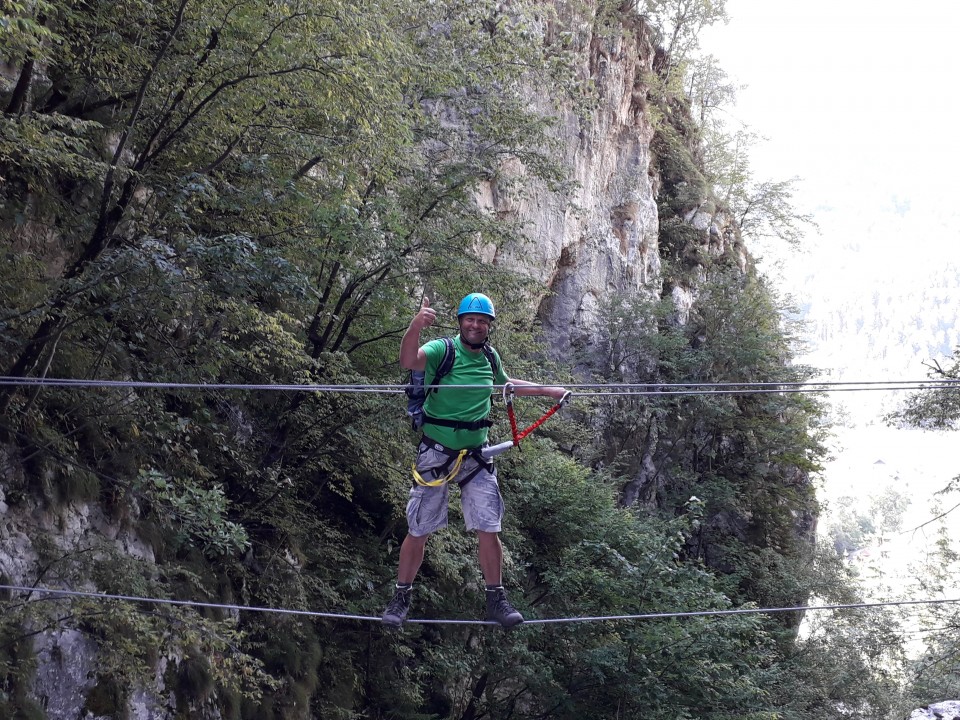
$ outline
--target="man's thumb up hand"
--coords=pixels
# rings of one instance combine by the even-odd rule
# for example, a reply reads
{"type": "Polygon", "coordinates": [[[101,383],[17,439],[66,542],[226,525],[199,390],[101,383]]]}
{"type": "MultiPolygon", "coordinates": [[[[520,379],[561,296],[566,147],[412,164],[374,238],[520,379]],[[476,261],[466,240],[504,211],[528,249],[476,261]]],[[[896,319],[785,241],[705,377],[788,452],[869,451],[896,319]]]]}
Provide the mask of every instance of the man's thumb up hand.
{"type": "Polygon", "coordinates": [[[436,318],[436,311],[430,307],[429,298],[424,296],[421,307],[414,320],[420,329],[425,328],[433,324],[436,318]]]}

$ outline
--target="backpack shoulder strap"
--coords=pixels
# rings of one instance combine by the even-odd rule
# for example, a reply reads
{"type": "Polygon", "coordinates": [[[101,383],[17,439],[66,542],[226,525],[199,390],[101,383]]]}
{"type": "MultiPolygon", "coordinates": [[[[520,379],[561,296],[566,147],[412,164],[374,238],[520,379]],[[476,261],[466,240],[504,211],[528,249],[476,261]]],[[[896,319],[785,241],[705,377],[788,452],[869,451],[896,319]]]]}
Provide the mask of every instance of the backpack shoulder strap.
{"type": "Polygon", "coordinates": [[[485,343],[482,350],[487,359],[490,364],[493,375],[493,379],[495,384],[499,369],[496,354],[491,346],[485,343]]]}
{"type": "MultiPolygon", "coordinates": [[[[451,372],[456,358],[456,352],[453,340],[449,337],[444,337],[443,340],[445,346],[444,350],[444,354],[439,364],[431,385],[437,385],[442,378],[451,372]]],[[[431,390],[436,391],[435,387],[431,390]]]]}

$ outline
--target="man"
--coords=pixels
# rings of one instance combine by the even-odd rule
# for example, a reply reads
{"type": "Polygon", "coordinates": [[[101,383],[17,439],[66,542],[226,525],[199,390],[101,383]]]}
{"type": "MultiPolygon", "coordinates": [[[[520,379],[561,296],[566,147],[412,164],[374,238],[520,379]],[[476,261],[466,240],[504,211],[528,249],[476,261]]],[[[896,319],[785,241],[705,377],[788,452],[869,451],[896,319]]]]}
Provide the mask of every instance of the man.
{"type": "MultiPolygon", "coordinates": [[[[450,482],[460,485],[461,501],[466,528],[477,533],[479,562],[486,586],[487,618],[508,629],[524,621],[523,617],[510,603],[502,586],[502,547],[499,537],[504,508],[493,463],[484,460],[479,451],[488,438],[491,385],[513,384],[517,395],[545,395],[560,401],[566,392],[563,387],[544,387],[506,376],[495,350],[485,345],[496,316],[493,303],[485,294],[471,293],[461,300],[457,313],[459,333],[454,339],[455,359],[452,370],[441,379],[444,384],[481,386],[474,388],[454,388],[428,393],[424,405],[423,437],[419,445],[414,475],[416,483],[411,490],[407,508],[408,533],[401,547],[396,592],[382,616],[383,624],[398,628],[406,618],[411,603],[412,585],[423,559],[426,542],[430,534],[446,526],[450,482]]],[[[422,306],[411,322],[401,342],[400,365],[406,369],[425,372],[425,382],[430,385],[445,352],[444,340],[435,340],[420,346],[420,333],[436,321],[436,313],[425,297],[422,306]]]]}

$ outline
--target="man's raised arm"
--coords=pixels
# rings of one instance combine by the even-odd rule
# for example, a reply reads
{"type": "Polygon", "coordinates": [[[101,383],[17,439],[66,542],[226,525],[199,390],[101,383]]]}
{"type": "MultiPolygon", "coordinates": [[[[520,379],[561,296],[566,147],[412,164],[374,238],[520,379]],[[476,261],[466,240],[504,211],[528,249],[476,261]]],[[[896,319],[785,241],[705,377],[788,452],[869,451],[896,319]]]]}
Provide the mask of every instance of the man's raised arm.
{"type": "Polygon", "coordinates": [[[425,369],[426,363],[426,356],[420,347],[420,332],[434,323],[436,316],[435,310],[429,307],[429,298],[424,297],[421,308],[412,320],[401,341],[399,360],[401,367],[405,369],[421,371],[425,369]]]}

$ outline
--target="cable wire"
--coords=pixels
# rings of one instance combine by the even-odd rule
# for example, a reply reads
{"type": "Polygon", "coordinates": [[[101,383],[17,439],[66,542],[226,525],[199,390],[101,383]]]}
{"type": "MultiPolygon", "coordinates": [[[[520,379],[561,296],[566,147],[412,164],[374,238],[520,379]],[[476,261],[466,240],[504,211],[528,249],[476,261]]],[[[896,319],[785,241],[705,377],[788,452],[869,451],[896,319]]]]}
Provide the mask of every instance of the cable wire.
{"type": "MultiPolygon", "coordinates": [[[[684,611],[598,616],[584,616],[549,618],[536,618],[523,621],[525,625],[534,625],[684,618],[689,617],[706,617],[842,610],[886,607],[960,603],[960,598],[952,598],[824,605],[809,605],[805,606],[684,611]]],[[[40,587],[34,587],[0,584],[0,590],[30,593],[42,593],[55,596],[92,598],[99,600],[111,600],[180,606],[198,608],[294,615],[345,620],[381,622],[381,617],[294,609],[157,598],[40,587]]],[[[440,619],[412,618],[405,621],[414,624],[484,625],[498,625],[496,621],[467,619],[440,619]]]]}
{"type": "Polygon", "coordinates": [[[32,386],[55,387],[157,389],[217,390],[323,392],[364,393],[401,393],[405,391],[405,386],[391,385],[357,384],[353,385],[295,384],[247,384],[225,383],[191,383],[125,380],[90,380],[59,378],[41,378],[0,376],[0,386],[32,386]]]}
{"type": "MultiPolygon", "coordinates": [[[[960,388],[960,379],[933,380],[817,382],[804,381],[785,382],[649,383],[574,383],[564,385],[568,389],[577,389],[576,396],[631,395],[641,396],[767,394],[948,389],[960,388]]],[[[384,384],[292,384],[192,383],[126,380],[107,380],[0,376],[0,386],[151,389],[216,391],[222,390],[292,392],[373,393],[399,394],[406,392],[406,385],[384,384]]],[[[479,388],[502,389],[504,385],[444,384],[445,389],[479,388]]],[[[533,388],[555,387],[555,385],[534,383],[524,387],[533,388]]],[[[425,389],[437,388],[437,385],[424,385],[425,389]]]]}

